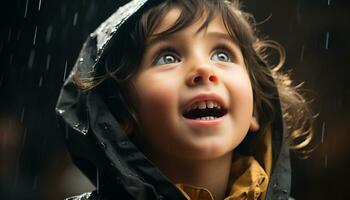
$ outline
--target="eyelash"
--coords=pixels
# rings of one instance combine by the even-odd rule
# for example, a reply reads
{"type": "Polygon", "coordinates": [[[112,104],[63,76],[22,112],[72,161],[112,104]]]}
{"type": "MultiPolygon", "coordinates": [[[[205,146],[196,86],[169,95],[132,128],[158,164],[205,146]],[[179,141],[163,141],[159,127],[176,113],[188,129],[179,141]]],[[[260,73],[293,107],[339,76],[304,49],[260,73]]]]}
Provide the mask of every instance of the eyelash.
{"type": "Polygon", "coordinates": [[[236,61],[235,54],[232,50],[231,47],[226,44],[222,43],[223,44],[218,44],[214,49],[212,52],[210,57],[212,57],[214,53],[218,52],[219,51],[223,51],[221,52],[227,53],[231,61],[231,62],[235,62],[236,61]]]}
{"type": "MultiPolygon", "coordinates": [[[[155,65],[157,60],[161,57],[168,54],[173,56],[177,59],[181,61],[180,57],[177,50],[175,48],[171,47],[162,47],[164,48],[160,48],[155,55],[156,55],[152,62],[153,65],[155,65]]],[[[213,49],[211,54],[210,57],[212,57],[214,53],[218,51],[222,51],[225,53],[227,53],[231,61],[231,62],[235,62],[235,55],[232,50],[231,47],[226,44],[222,43],[221,43],[217,45],[213,49]]]]}
{"type": "Polygon", "coordinates": [[[176,59],[181,60],[178,55],[177,50],[171,47],[162,47],[164,48],[160,48],[155,55],[156,55],[152,62],[153,65],[155,65],[157,60],[161,57],[165,55],[169,55],[167,54],[174,56],[176,59]]]}

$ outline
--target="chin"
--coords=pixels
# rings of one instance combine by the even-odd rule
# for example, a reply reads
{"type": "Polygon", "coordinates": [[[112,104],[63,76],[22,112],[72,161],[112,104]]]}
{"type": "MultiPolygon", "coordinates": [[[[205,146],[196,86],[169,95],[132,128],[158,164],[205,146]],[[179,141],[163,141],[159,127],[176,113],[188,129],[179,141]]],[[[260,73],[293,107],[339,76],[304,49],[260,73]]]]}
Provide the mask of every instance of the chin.
{"type": "Polygon", "coordinates": [[[189,149],[187,154],[183,154],[182,156],[186,155],[186,159],[193,160],[202,160],[200,161],[208,160],[212,160],[220,158],[224,156],[226,156],[232,153],[234,149],[221,144],[206,144],[204,145],[200,145],[189,149]]]}

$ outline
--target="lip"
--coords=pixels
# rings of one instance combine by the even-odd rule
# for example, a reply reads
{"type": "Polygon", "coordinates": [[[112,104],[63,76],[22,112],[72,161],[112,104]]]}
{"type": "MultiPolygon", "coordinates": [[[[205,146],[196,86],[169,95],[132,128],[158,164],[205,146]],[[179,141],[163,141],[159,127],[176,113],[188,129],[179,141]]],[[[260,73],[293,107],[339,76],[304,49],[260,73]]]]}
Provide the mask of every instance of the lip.
{"type": "Polygon", "coordinates": [[[213,127],[217,126],[226,118],[227,114],[224,115],[224,116],[211,120],[201,120],[191,119],[183,117],[183,118],[187,124],[188,123],[190,126],[197,127],[213,127]]]}
{"type": "MultiPolygon", "coordinates": [[[[184,104],[182,111],[183,112],[185,111],[195,103],[199,101],[214,101],[218,103],[221,107],[222,108],[227,110],[227,106],[224,101],[218,94],[212,93],[202,93],[194,97],[185,103],[184,104]]],[[[187,118],[183,116],[182,117],[186,123],[193,127],[213,127],[217,126],[226,118],[227,114],[226,112],[226,114],[222,116],[212,120],[207,120],[193,119],[187,118]]]]}
{"type": "Polygon", "coordinates": [[[224,109],[227,109],[227,107],[222,98],[218,95],[214,93],[202,93],[187,101],[182,108],[182,113],[188,109],[186,108],[188,108],[195,103],[201,101],[214,101],[218,102],[220,106],[224,109]]]}

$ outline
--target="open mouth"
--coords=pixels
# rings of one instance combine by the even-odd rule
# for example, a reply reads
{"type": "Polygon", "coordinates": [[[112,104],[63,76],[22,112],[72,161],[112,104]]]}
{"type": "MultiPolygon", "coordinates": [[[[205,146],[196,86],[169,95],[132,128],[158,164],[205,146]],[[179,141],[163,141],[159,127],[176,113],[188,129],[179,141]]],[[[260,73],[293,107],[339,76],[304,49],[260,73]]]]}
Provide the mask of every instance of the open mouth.
{"type": "Polygon", "coordinates": [[[193,104],[188,108],[186,110],[183,114],[183,117],[194,120],[213,120],[221,117],[227,114],[227,109],[222,107],[219,103],[214,100],[208,100],[204,101],[200,101],[196,102],[193,104]]]}

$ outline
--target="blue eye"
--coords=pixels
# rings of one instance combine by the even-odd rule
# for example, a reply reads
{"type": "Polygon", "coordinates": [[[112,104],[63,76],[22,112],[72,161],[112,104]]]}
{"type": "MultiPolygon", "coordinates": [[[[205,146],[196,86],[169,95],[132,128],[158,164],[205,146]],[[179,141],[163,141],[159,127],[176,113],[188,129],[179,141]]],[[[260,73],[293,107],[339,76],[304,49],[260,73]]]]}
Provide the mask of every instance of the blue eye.
{"type": "Polygon", "coordinates": [[[155,61],[155,65],[163,65],[168,64],[180,62],[178,61],[180,60],[173,55],[169,54],[165,54],[163,55],[158,57],[155,61]]]}
{"type": "Polygon", "coordinates": [[[215,61],[226,62],[231,62],[231,59],[229,55],[224,51],[218,51],[216,52],[212,55],[211,60],[215,61]]]}

